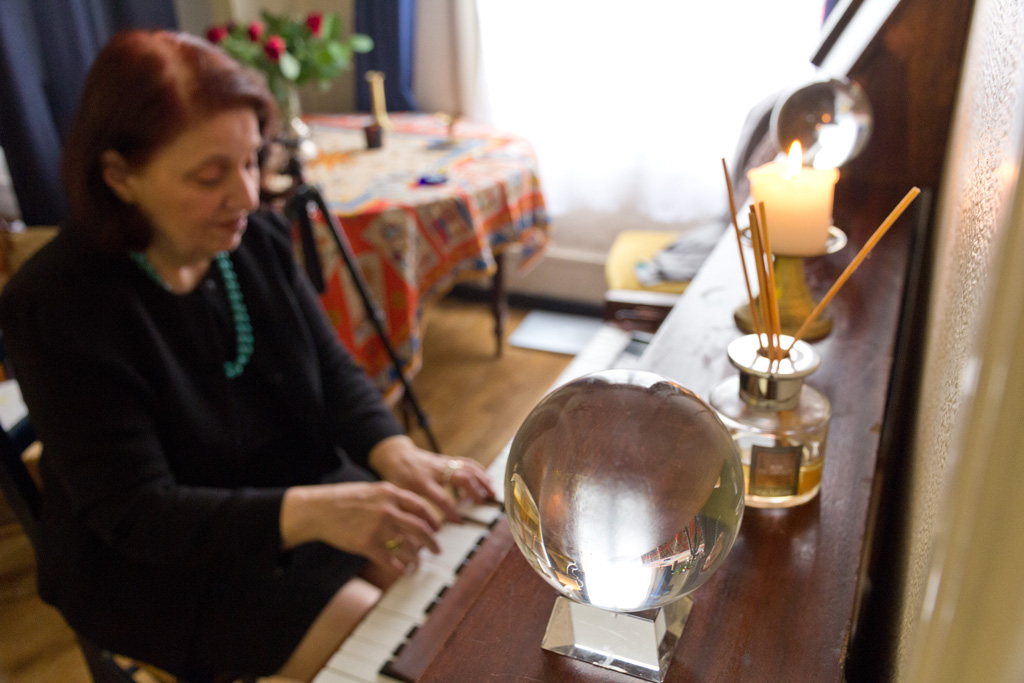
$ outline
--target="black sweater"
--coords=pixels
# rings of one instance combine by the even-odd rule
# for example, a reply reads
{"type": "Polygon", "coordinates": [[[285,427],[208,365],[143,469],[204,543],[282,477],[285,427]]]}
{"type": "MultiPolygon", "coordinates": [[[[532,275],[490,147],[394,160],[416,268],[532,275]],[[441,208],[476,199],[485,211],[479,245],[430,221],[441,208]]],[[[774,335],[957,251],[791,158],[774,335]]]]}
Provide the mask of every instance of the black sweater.
{"type": "MultiPolygon", "coordinates": [[[[253,601],[268,581],[287,580],[294,563],[280,551],[279,512],[286,486],[345,478],[346,457],[365,467],[369,450],[382,439],[402,431],[369,380],[336,339],[309,284],[294,263],[284,226],[273,216],[254,214],[239,248],[231,256],[254,330],[255,350],[241,377],[227,379],[222,363],[235,357],[235,328],[218,270],[214,266],[194,291],[181,296],[162,289],[123,254],[104,254],[91,249],[73,230],[65,229],[18,272],[0,296],[0,328],[34,425],[43,444],[44,508],[37,551],[40,596],[61,610],[72,626],[106,646],[179,671],[208,668],[199,654],[206,601],[251,583],[253,601]]],[[[266,625],[286,640],[261,667],[270,667],[289,652],[329,595],[352,573],[350,569],[292,608],[293,627],[266,625]]],[[[234,618],[249,618],[244,604],[234,618]]]]}

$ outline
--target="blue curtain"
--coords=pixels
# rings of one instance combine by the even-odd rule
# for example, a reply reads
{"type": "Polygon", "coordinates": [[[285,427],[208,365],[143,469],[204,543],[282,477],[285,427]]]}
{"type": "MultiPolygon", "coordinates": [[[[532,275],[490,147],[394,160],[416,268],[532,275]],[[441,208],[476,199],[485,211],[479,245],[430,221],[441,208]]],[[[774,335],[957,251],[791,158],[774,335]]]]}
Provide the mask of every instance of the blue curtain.
{"type": "Polygon", "coordinates": [[[4,149],[23,217],[27,224],[56,224],[66,217],[67,205],[59,177],[61,147],[75,113],[86,75],[96,53],[116,31],[129,27],[175,28],[177,23],[172,0],[1,0],[0,5],[0,144],[4,149]]]}
{"type": "Polygon", "coordinates": [[[363,76],[369,70],[378,70],[385,74],[384,84],[386,104],[389,111],[405,111],[418,109],[412,89],[413,40],[415,25],[415,0],[356,0],[356,31],[373,37],[375,45],[371,52],[357,56],[356,63],[357,85],[357,107],[363,111],[369,111],[371,102],[369,87],[363,76]]]}

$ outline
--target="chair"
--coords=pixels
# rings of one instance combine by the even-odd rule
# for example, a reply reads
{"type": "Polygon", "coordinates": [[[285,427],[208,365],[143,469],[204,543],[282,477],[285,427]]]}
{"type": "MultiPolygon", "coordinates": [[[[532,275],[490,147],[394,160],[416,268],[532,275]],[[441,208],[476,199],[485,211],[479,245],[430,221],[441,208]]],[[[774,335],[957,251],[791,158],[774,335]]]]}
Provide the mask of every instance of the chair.
{"type": "Polygon", "coordinates": [[[656,331],[687,286],[687,281],[669,282],[647,285],[639,281],[635,271],[640,263],[651,263],[658,253],[680,238],[677,232],[628,230],[619,233],[609,251],[605,267],[605,277],[608,288],[605,295],[605,320],[624,329],[652,333],[656,331]]]}
{"type": "MultiPolygon", "coordinates": [[[[36,440],[35,432],[27,415],[14,424],[7,427],[0,425],[0,490],[15,514],[25,533],[34,546],[37,540],[37,531],[42,502],[42,494],[23,459],[23,454],[36,440]]],[[[117,656],[103,649],[76,633],[76,637],[92,677],[95,683],[141,683],[161,679],[161,673],[151,671],[149,667],[117,656]]],[[[0,333],[0,364],[5,360],[2,343],[2,333],[0,333]]]]}

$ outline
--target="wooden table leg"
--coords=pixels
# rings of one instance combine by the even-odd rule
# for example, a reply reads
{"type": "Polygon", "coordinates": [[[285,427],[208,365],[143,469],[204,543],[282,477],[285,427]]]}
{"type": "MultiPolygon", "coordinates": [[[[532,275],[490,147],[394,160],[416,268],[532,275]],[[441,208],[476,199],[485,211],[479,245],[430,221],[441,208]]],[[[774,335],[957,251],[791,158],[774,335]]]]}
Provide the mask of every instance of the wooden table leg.
{"type": "Polygon", "coordinates": [[[496,351],[496,356],[501,357],[503,353],[503,344],[505,323],[508,317],[508,306],[505,282],[505,255],[502,251],[495,255],[496,269],[492,279],[492,309],[495,321],[496,351]]]}

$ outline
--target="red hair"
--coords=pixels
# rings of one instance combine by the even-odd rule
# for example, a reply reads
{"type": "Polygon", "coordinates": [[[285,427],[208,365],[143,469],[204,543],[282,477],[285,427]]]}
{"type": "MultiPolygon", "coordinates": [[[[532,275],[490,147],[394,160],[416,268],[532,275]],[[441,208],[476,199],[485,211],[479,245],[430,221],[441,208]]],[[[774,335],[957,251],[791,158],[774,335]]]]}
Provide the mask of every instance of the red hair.
{"type": "Polygon", "coordinates": [[[116,34],[97,56],[86,80],[79,107],[64,150],[62,173],[71,209],[71,226],[103,248],[118,250],[145,250],[152,238],[152,227],[135,207],[123,203],[104,181],[101,157],[107,149],[119,153],[133,169],[145,165],[154,152],[193,125],[223,111],[240,107],[250,107],[256,114],[261,134],[266,142],[278,122],[277,108],[262,76],[242,66],[208,42],[185,33],[133,30],[116,34]]]}

